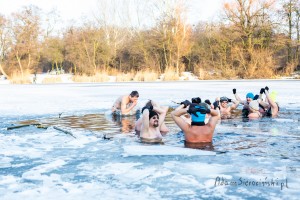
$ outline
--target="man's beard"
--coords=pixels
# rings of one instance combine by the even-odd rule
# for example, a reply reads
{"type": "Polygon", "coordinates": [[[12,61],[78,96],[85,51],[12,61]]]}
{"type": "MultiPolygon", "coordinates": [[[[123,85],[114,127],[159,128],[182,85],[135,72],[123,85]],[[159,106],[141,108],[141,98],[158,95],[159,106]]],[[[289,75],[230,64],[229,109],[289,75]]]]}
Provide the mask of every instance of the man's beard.
{"type": "Polygon", "coordinates": [[[155,128],[159,126],[158,122],[154,122],[153,127],[155,127],[155,128]]]}

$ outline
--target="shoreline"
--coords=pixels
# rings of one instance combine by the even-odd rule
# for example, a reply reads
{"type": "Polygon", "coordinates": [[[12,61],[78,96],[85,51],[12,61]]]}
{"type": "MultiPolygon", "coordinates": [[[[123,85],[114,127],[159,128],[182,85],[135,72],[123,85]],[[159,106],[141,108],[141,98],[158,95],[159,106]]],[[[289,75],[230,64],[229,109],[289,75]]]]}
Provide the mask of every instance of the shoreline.
{"type": "Polygon", "coordinates": [[[154,81],[116,81],[116,76],[109,76],[109,80],[100,82],[101,81],[90,81],[82,82],[78,81],[78,82],[72,80],[72,79],[74,75],[70,74],[61,74],[57,75],[45,74],[37,74],[35,83],[33,80],[34,80],[34,75],[32,74],[29,78],[29,83],[19,84],[21,83],[11,83],[10,80],[4,78],[0,76],[0,85],[26,85],[35,84],[39,85],[56,84],[70,84],[91,83],[143,83],[143,82],[147,83],[168,82],[201,82],[199,81],[210,82],[223,81],[234,82],[255,81],[255,82],[266,81],[300,81],[300,77],[297,73],[296,75],[287,77],[287,76],[277,78],[273,79],[208,79],[204,80],[198,79],[193,75],[189,76],[182,76],[177,80],[164,80],[158,79],[154,81]],[[59,80],[60,81],[46,82],[42,82],[47,79],[59,80]]]}

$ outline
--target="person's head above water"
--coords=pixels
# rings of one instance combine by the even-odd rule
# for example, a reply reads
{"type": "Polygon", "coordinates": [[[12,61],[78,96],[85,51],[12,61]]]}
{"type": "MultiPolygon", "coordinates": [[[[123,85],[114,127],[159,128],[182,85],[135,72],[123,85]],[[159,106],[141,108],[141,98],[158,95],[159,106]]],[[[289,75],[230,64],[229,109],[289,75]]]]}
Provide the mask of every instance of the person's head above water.
{"type": "Polygon", "coordinates": [[[159,117],[158,113],[153,110],[153,105],[152,107],[151,100],[149,104],[149,101],[142,109],[142,114],[146,108],[147,109],[149,110],[149,119],[150,121],[155,115],[158,120],[159,118],[159,117]]]}
{"type": "Polygon", "coordinates": [[[247,93],[246,98],[247,102],[249,102],[253,100],[254,96],[254,94],[252,93],[247,93]]]}
{"type": "Polygon", "coordinates": [[[132,91],[129,96],[130,101],[132,102],[138,100],[139,96],[139,93],[136,91],[132,91]]]}
{"type": "Polygon", "coordinates": [[[220,97],[220,103],[224,102],[228,102],[228,98],[226,97],[220,97]]]}
{"type": "Polygon", "coordinates": [[[259,111],[259,104],[257,100],[254,100],[249,103],[249,108],[253,111],[259,111]]]}
{"type": "Polygon", "coordinates": [[[199,97],[195,97],[191,99],[193,104],[194,103],[200,104],[201,102],[201,98],[199,97]]]}
{"type": "Polygon", "coordinates": [[[192,121],[191,125],[201,126],[205,125],[205,117],[207,113],[210,113],[210,109],[209,109],[207,104],[206,103],[202,103],[198,104],[192,103],[189,107],[188,112],[191,116],[191,121],[192,121]]]}
{"type": "Polygon", "coordinates": [[[138,91],[132,91],[130,94],[131,97],[139,97],[139,95],[138,91]]]}

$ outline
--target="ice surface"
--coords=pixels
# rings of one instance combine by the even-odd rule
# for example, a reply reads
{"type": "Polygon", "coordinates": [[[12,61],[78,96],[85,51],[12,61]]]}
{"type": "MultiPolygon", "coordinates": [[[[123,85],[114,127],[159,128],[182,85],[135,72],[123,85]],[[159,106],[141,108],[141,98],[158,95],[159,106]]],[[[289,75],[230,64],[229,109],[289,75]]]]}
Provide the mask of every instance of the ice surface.
{"type": "Polygon", "coordinates": [[[0,85],[1,96],[0,101],[1,109],[0,124],[0,199],[73,199],[229,199],[255,199],[259,197],[263,199],[297,199],[300,195],[300,167],[299,163],[300,149],[299,121],[300,108],[300,81],[292,81],[254,80],[252,81],[214,81],[135,83],[66,84],[48,85],[0,85]],[[159,146],[151,156],[135,156],[123,157],[124,148],[136,154],[140,153],[136,146],[141,146],[134,131],[135,116],[116,119],[106,115],[115,99],[121,95],[128,94],[133,90],[138,90],[140,94],[139,103],[140,108],[150,98],[163,105],[167,105],[173,108],[178,106],[171,101],[177,102],[199,96],[212,101],[219,96],[233,97],[232,88],[235,88],[242,99],[249,92],[258,93],[260,88],[266,86],[278,92],[277,99],[280,105],[280,116],[276,119],[264,119],[246,122],[240,118],[224,121],[218,124],[214,134],[212,151],[216,156],[186,156],[193,152],[201,153],[202,151],[184,148],[183,135],[168,114],[166,123],[171,132],[164,137],[165,146],[159,146]],[[229,181],[247,180],[256,181],[267,178],[277,180],[280,184],[287,179],[289,188],[276,187],[236,186],[216,184],[217,176],[229,181]],[[37,122],[49,128],[43,129],[32,126],[10,130],[5,128],[22,123],[35,123],[37,122]],[[72,133],[76,138],[57,130],[52,126],[58,126],[72,133]],[[178,155],[164,155],[174,150],[183,151],[178,155]]]}

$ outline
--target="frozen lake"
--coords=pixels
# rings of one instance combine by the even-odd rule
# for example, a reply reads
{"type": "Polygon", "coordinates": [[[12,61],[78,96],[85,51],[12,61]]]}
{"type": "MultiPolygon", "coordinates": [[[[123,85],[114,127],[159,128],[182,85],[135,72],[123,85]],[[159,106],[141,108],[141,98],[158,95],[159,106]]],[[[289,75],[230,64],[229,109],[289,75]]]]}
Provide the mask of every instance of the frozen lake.
{"type": "MultiPolygon", "coordinates": [[[[1,96],[0,101],[1,108],[0,125],[0,199],[73,199],[203,199],[300,199],[300,81],[290,80],[254,80],[252,81],[214,81],[180,82],[75,84],[39,85],[0,85],[1,96]],[[233,98],[232,89],[236,88],[239,95],[243,100],[247,92],[259,93],[259,89],[266,86],[278,92],[277,100],[280,106],[280,115],[277,119],[264,118],[260,120],[244,121],[239,117],[232,120],[226,120],[218,124],[214,134],[213,146],[209,149],[217,154],[213,156],[178,155],[124,156],[124,147],[141,145],[134,131],[136,116],[117,118],[105,115],[116,98],[121,95],[128,94],[134,89],[140,92],[139,104],[141,108],[148,99],[152,99],[163,105],[167,105],[173,108],[177,106],[172,101],[178,102],[198,96],[213,101],[218,95],[233,98]],[[10,130],[6,128],[11,126],[31,123],[40,123],[48,129],[31,126],[10,130]],[[73,135],[67,134],[54,128],[58,127],[73,135]]],[[[166,123],[171,131],[164,138],[164,146],[184,148],[183,135],[167,113],[166,123]]]]}

